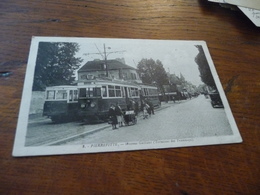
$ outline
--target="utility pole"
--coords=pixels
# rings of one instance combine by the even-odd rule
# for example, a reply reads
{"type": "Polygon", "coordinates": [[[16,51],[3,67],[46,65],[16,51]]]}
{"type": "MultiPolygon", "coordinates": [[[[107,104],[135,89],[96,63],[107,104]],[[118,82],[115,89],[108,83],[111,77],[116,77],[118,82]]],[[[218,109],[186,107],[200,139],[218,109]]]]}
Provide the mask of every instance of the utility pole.
{"type": "Polygon", "coordinates": [[[94,54],[94,55],[98,54],[102,56],[103,59],[105,64],[104,63],[106,72],[106,77],[108,77],[108,69],[109,71],[107,60],[108,55],[114,53],[119,53],[126,52],[126,50],[119,51],[107,52],[106,49],[111,49],[110,47],[106,47],[104,43],[103,45],[104,49],[104,52],[101,52],[96,45],[95,43],[95,45],[96,47],[99,52],[100,53],[86,53],[83,55],[89,55],[94,54]]]}
{"type": "Polygon", "coordinates": [[[106,76],[107,78],[108,76],[108,66],[107,61],[106,48],[104,43],[104,52],[105,62],[106,76]]]}

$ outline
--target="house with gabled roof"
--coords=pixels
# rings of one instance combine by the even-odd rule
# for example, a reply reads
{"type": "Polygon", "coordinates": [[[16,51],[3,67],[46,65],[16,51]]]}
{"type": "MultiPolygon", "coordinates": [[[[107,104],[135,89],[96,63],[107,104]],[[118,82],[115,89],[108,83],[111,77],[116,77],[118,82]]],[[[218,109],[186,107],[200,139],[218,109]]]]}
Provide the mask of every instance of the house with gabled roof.
{"type": "Polygon", "coordinates": [[[92,80],[98,78],[102,79],[103,78],[108,78],[116,80],[119,80],[130,81],[138,83],[142,83],[142,82],[138,74],[136,69],[124,63],[124,60],[120,59],[115,59],[113,60],[97,60],[89,61],[78,70],[78,81],[81,82],[87,80],[92,80]]]}

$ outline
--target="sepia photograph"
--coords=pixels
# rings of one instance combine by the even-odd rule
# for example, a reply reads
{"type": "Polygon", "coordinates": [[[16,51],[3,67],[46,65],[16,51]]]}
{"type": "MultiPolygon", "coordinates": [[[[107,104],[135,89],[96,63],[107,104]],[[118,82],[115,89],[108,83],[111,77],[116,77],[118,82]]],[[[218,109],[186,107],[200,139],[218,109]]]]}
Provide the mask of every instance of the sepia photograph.
{"type": "Polygon", "coordinates": [[[242,139],[233,116],[206,43],[202,41],[186,40],[157,40],[135,39],[89,38],[50,37],[32,37],[31,45],[25,79],[13,151],[13,156],[27,156],[50,155],[127,151],[213,145],[222,144],[241,143],[242,139]]]}

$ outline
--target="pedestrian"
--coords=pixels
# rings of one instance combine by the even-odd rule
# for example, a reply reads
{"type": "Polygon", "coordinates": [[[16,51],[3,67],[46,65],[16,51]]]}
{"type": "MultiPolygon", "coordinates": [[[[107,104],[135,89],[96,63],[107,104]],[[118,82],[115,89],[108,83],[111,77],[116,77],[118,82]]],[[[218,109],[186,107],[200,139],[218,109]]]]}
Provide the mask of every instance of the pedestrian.
{"type": "Polygon", "coordinates": [[[176,97],[172,96],[172,100],[175,104],[175,98],[176,97]]]}
{"type": "Polygon", "coordinates": [[[152,101],[151,103],[148,99],[146,103],[149,105],[151,114],[155,115],[154,114],[154,107],[152,103],[152,101]]]}
{"type": "Polygon", "coordinates": [[[138,116],[139,109],[139,105],[137,101],[135,102],[134,103],[134,108],[135,116],[138,116]]]}
{"type": "Polygon", "coordinates": [[[111,121],[112,129],[117,129],[117,126],[116,126],[118,123],[115,110],[115,106],[112,104],[111,104],[108,112],[110,123],[111,121]]]}
{"type": "Polygon", "coordinates": [[[151,115],[149,114],[150,112],[150,108],[148,104],[144,104],[143,109],[143,119],[148,119],[148,115],[151,115]]]}
{"type": "Polygon", "coordinates": [[[123,125],[123,120],[124,122],[123,117],[123,113],[121,108],[119,104],[118,102],[115,108],[115,112],[117,119],[117,121],[119,125],[119,127],[122,127],[123,125]]]}

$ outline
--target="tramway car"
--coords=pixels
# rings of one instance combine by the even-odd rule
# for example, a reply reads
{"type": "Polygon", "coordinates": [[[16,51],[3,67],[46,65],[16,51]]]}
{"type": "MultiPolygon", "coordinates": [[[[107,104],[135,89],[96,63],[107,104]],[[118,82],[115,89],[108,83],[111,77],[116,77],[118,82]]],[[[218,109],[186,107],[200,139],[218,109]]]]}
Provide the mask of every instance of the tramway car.
{"type": "Polygon", "coordinates": [[[155,106],[160,104],[158,97],[157,87],[150,86],[140,85],[132,83],[115,81],[88,81],[90,82],[78,83],[79,95],[79,116],[83,118],[87,121],[99,120],[106,121],[108,118],[108,111],[111,104],[119,104],[122,110],[122,111],[131,110],[135,110],[136,106],[140,108],[142,100],[146,99],[152,102],[155,106]]]}
{"type": "Polygon", "coordinates": [[[78,119],[78,91],[77,86],[71,86],[66,85],[62,86],[59,86],[47,87],[45,93],[45,99],[43,111],[43,116],[46,116],[50,118],[54,122],[61,122],[74,119],[78,119]]]}
{"type": "Polygon", "coordinates": [[[159,95],[157,87],[150,85],[139,85],[141,88],[140,95],[141,93],[141,100],[145,100],[151,102],[155,108],[157,106],[159,107],[161,104],[161,102],[159,98],[159,95]]]}

